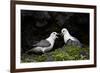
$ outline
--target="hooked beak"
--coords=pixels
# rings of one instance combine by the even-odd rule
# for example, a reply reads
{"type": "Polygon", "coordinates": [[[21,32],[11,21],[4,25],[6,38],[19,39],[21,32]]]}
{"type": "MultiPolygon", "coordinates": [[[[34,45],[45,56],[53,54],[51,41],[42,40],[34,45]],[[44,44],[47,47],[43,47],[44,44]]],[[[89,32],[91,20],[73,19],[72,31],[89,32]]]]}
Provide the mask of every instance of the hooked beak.
{"type": "Polygon", "coordinates": [[[59,38],[59,36],[63,36],[63,34],[61,33],[57,33],[56,38],[59,38]]]}
{"type": "Polygon", "coordinates": [[[60,38],[58,36],[61,34],[57,33],[56,38],[60,38]]]}
{"type": "Polygon", "coordinates": [[[55,37],[58,38],[58,36],[55,37]]]}
{"type": "Polygon", "coordinates": [[[59,35],[57,32],[56,38],[58,38],[58,34],[59,35]]]}
{"type": "Polygon", "coordinates": [[[63,36],[63,33],[58,34],[61,36],[63,36]]]}

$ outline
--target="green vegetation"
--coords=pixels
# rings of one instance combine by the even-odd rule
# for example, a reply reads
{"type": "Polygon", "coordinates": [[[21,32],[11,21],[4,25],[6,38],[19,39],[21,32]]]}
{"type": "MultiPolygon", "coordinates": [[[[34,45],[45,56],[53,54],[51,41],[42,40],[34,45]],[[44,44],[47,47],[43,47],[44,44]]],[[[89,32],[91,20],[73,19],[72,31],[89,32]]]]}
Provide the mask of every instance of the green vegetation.
{"type": "Polygon", "coordinates": [[[53,61],[61,61],[74,60],[85,60],[89,59],[89,47],[79,48],[75,46],[65,46],[67,45],[64,46],[61,48],[56,49],[53,51],[43,54],[38,55],[33,53],[29,55],[30,54],[26,53],[22,54],[21,59],[22,62],[40,62],[53,61]]]}

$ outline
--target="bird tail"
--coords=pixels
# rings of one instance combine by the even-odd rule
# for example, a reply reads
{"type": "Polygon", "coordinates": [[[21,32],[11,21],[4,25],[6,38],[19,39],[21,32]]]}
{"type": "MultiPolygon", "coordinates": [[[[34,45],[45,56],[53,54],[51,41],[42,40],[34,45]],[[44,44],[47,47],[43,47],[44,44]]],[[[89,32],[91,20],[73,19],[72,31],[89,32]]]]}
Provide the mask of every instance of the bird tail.
{"type": "Polygon", "coordinates": [[[33,52],[35,47],[32,47],[31,49],[25,52],[26,54],[30,52],[33,52]]]}
{"type": "Polygon", "coordinates": [[[29,53],[32,49],[31,49],[27,51],[26,50],[25,54],[29,53]]]}

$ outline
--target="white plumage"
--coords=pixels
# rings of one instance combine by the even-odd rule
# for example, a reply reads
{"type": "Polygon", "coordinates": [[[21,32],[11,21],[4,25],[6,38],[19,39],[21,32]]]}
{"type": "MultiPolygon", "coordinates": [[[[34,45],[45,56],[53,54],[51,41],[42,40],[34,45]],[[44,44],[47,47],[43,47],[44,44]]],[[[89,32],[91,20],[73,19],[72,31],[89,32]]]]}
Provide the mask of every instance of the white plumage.
{"type": "Polygon", "coordinates": [[[44,53],[51,50],[53,48],[55,41],[55,40],[57,37],[57,33],[56,32],[52,32],[49,37],[44,40],[42,40],[38,43],[33,45],[33,46],[37,46],[32,49],[34,52],[40,52],[44,53]]]}
{"type": "Polygon", "coordinates": [[[66,28],[63,28],[61,31],[61,32],[63,35],[65,44],[69,44],[69,40],[70,41],[70,45],[75,45],[79,47],[82,47],[82,45],[79,40],[72,36],[70,34],[66,28]]]}

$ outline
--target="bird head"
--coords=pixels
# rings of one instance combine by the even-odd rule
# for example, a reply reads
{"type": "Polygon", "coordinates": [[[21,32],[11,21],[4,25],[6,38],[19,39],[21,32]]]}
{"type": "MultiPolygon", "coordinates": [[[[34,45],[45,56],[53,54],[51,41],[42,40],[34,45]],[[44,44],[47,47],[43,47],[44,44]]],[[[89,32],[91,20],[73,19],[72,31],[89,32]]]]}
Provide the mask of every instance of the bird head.
{"type": "Polygon", "coordinates": [[[65,28],[64,27],[61,31],[61,34],[63,35],[67,34],[65,35],[69,34],[68,30],[65,28]]]}
{"type": "Polygon", "coordinates": [[[50,36],[55,40],[55,39],[59,37],[56,36],[59,34],[56,32],[52,32],[50,36]]]}

